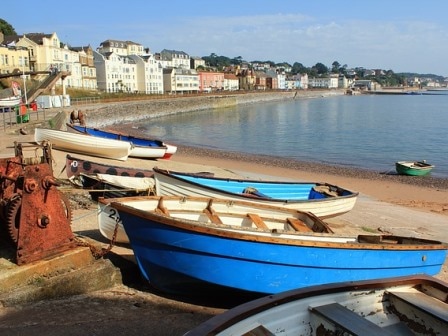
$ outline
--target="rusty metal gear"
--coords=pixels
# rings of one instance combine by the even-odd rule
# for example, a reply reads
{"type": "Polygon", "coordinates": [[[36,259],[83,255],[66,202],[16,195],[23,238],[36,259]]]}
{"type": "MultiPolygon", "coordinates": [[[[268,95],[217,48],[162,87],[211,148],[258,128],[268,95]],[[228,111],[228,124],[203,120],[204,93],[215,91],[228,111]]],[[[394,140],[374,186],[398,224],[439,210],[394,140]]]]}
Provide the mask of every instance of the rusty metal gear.
{"type": "MultiPolygon", "coordinates": [[[[13,243],[17,244],[18,240],[19,229],[20,221],[20,212],[22,204],[22,199],[20,195],[17,195],[10,199],[7,209],[6,221],[9,235],[13,243]]],[[[72,212],[69,199],[63,194],[61,194],[61,199],[62,205],[64,209],[65,215],[71,226],[72,218],[72,212]]]]}
{"type": "Polygon", "coordinates": [[[6,221],[8,229],[9,235],[13,243],[17,244],[18,240],[19,227],[20,223],[20,213],[22,202],[22,198],[18,195],[11,199],[7,207],[6,221]]]}

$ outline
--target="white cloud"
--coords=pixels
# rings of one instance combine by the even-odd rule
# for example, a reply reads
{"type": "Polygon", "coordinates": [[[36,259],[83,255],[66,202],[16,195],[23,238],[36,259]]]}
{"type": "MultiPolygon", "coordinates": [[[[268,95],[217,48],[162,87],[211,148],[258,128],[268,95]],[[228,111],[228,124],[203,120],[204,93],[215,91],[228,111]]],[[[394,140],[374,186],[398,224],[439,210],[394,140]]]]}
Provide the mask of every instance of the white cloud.
{"type": "Polygon", "coordinates": [[[448,36],[444,28],[432,23],[409,21],[386,22],[374,21],[343,21],[319,22],[303,15],[276,15],[238,16],[224,18],[210,17],[171,23],[162,28],[163,33],[151,34],[149,29],[140,42],[154,50],[152,44],[160,48],[182,50],[192,55],[203,56],[213,53],[230,57],[242,56],[245,60],[271,60],[275,62],[287,61],[291,63],[298,61],[309,67],[319,62],[329,65],[336,60],[342,64],[389,69],[399,72],[404,71],[429,72],[440,74],[448,74],[448,67],[441,62],[448,52],[448,36]]]}

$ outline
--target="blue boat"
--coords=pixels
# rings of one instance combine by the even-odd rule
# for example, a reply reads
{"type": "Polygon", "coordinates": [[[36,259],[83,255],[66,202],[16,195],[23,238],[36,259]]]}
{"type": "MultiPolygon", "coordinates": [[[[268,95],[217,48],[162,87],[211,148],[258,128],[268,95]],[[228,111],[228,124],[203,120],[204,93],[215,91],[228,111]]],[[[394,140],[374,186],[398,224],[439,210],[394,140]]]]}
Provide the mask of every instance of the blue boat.
{"type": "MultiPolygon", "coordinates": [[[[275,221],[271,218],[280,211],[292,210],[247,202],[202,198],[174,197],[168,198],[147,196],[113,200],[109,205],[114,209],[115,221],[122,224],[128,237],[141,273],[154,287],[166,292],[187,295],[199,289],[212,288],[219,291],[232,290],[259,295],[278,293],[288,290],[333,282],[355,281],[421,274],[435,275],[439,273],[446,257],[447,245],[438,241],[410,237],[381,235],[340,236],[321,229],[316,231],[308,224],[308,231],[296,230],[286,226],[276,227],[262,223],[275,221]]],[[[287,222],[292,213],[288,213],[283,220],[287,222]]]]}
{"type": "Polygon", "coordinates": [[[310,212],[321,218],[328,218],[340,215],[353,209],[359,192],[354,192],[338,186],[326,183],[289,181],[279,181],[223,178],[196,173],[185,173],[153,167],[156,192],[157,196],[199,196],[238,200],[248,201],[310,212]]]}
{"type": "Polygon", "coordinates": [[[130,156],[142,158],[157,159],[157,158],[170,159],[177,150],[177,146],[167,144],[160,140],[140,137],[124,134],[116,132],[103,130],[96,128],[73,124],[67,124],[67,128],[76,132],[86,134],[97,137],[119,140],[130,142],[133,146],[130,156]]]}

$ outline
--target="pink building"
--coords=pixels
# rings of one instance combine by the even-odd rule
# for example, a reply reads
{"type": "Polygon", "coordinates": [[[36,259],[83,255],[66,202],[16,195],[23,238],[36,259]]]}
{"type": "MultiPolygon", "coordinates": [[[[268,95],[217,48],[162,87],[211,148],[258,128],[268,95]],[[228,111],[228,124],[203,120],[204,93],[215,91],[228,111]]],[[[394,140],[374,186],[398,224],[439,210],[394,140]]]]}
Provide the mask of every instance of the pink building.
{"type": "Polygon", "coordinates": [[[199,78],[199,92],[210,92],[220,90],[222,90],[224,86],[224,73],[218,72],[212,72],[200,71],[202,72],[198,72],[199,78]]]}

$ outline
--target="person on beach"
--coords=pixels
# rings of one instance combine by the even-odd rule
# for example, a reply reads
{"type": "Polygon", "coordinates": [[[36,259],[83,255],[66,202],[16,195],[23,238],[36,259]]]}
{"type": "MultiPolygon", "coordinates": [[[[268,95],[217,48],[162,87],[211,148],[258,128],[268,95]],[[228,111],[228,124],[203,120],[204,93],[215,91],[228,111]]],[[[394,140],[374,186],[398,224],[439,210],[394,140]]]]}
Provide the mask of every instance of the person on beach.
{"type": "Polygon", "coordinates": [[[81,126],[85,126],[86,124],[86,119],[85,121],[86,116],[87,115],[80,110],[76,109],[70,113],[70,124],[75,124],[73,123],[78,122],[81,126]]]}

